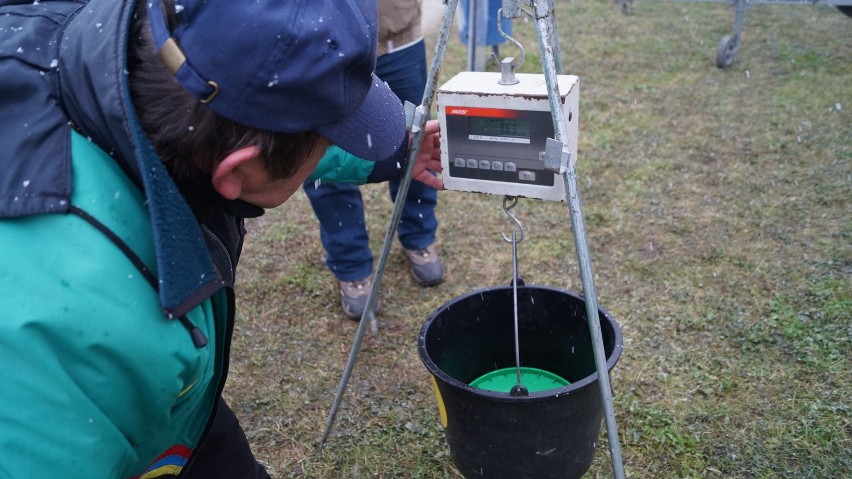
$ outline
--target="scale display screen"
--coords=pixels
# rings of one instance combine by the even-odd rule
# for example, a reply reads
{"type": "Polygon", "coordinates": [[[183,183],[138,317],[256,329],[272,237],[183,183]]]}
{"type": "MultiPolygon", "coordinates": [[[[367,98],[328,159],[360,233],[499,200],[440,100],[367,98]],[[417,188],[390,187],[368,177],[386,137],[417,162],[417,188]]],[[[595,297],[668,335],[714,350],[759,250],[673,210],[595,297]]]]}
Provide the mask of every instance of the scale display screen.
{"type": "Polygon", "coordinates": [[[553,187],[555,179],[553,174],[545,170],[542,157],[546,139],[554,134],[550,111],[528,111],[503,108],[481,108],[450,105],[445,108],[447,130],[442,134],[448,139],[449,171],[451,177],[502,183],[510,183],[553,187]]]}
{"type": "Polygon", "coordinates": [[[501,118],[473,117],[468,119],[468,131],[470,140],[530,144],[530,124],[527,119],[519,118],[501,118]]]}

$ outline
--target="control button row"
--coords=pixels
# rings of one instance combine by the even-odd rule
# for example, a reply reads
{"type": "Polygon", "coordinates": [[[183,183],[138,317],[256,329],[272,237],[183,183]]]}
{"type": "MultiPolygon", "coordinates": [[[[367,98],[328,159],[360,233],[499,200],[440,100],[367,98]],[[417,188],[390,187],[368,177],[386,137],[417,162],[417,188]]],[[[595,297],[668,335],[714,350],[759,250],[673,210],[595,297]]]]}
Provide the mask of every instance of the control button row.
{"type": "Polygon", "coordinates": [[[513,162],[505,162],[496,160],[474,159],[466,159],[458,157],[454,159],[454,167],[500,171],[513,172],[517,172],[517,165],[513,162]]]}
{"type": "Polygon", "coordinates": [[[536,172],[532,170],[518,170],[516,163],[507,161],[505,162],[497,160],[473,159],[467,159],[459,157],[454,159],[454,166],[458,168],[462,168],[497,171],[502,171],[512,173],[517,173],[517,180],[525,182],[536,182],[536,172]]]}

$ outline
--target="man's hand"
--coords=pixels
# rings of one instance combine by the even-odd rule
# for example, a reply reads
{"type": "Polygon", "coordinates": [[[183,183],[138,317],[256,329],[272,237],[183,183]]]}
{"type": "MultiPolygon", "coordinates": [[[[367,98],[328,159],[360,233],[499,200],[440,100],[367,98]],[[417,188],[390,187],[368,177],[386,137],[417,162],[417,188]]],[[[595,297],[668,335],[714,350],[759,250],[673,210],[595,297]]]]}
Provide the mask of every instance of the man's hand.
{"type": "Polygon", "coordinates": [[[444,190],[442,179],[434,174],[442,172],[441,162],[440,139],[440,129],[438,120],[429,120],[424,127],[424,134],[422,142],[413,171],[413,178],[437,190],[444,190]]]}

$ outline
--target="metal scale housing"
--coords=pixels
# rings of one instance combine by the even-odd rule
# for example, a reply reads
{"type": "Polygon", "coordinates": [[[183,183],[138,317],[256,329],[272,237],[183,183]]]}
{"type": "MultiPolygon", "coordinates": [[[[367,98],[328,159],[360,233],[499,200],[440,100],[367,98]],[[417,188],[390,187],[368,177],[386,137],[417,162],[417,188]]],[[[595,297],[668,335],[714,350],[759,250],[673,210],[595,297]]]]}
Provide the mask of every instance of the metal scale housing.
{"type": "MultiPolygon", "coordinates": [[[[510,85],[500,84],[501,74],[493,72],[462,72],[452,78],[437,90],[437,107],[441,130],[441,154],[443,182],[447,190],[493,194],[557,201],[565,201],[565,186],[560,175],[545,168],[545,143],[548,138],[554,138],[554,129],[548,94],[544,75],[517,73],[518,83],[510,85]]],[[[571,75],[557,75],[561,103],[567,122],[567,146],[573,161],[577,158],[579,99],[579,77],[571,75]]]]}

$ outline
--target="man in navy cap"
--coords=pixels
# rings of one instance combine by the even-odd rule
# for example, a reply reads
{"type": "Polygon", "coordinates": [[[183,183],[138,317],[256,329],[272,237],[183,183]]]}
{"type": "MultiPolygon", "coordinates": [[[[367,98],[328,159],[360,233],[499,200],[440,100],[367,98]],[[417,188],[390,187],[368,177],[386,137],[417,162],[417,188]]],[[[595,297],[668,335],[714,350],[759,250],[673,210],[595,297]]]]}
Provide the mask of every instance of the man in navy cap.
{"type": "MultiPolygon", "coordinates": [[[[284,202],[315,169],[328,179],[362,182],[399,178],[408,145],[401,105],[389,88],[372,74],[376,55],[376,5],[374,1],[304,0],[237,2],[194,0],[141,2],[106,0],[0,0],[0,249],[5,255],[0,273],[0,477],[74,478],[269,477],[254,459],[235,416],[219,397],[225,382],[234,312],[234,279],[244,231],[242,222],[284,202]]],[[[440,180],[429,171],[440,168],[436,123],[429,123],[414,177],[440,189],[440,180]]]]}

